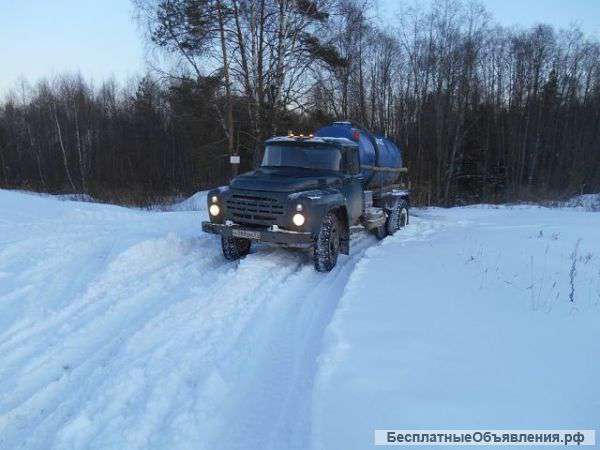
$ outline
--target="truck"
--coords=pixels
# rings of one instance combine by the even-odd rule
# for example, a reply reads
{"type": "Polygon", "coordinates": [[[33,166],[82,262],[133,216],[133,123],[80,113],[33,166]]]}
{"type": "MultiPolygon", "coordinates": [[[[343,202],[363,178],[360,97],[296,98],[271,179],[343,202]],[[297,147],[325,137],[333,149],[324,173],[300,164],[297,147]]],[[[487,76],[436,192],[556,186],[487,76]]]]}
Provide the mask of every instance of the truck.
{"type": "Polygon", "coordinates": [[[410,190],[405,178],[407,170],[403,167],[401,151],[392,141],[381,135],[372,134],[357,124],[342,120],[326,126],[309,135],[293,135],[273,137],[265,141],[264,157],[259,168],[233,178],[229,185],[210,190],[207,195],[207,206],[210,220],[201,223],[204,232],[220,235],[223,256],[229,260],[236,260],[248,254],[253,241],[312,249],[314,268],[320,272],[328,272],[335,268],[339,254],[350,254],[350,234],[357,229],[365,229],[381,240],[409,224],[410,190]]]}

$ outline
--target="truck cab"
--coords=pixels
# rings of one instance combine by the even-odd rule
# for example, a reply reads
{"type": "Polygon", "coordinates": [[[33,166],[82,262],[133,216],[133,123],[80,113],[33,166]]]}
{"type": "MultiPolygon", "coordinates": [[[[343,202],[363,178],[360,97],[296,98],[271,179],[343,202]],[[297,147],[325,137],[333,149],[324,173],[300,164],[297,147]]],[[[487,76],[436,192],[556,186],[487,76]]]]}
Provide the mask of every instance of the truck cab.
{"type": "Polygon", "coordinates": [[[408,223],[408,202],[401,203],[402,197],[397,195],[394,202],[390,196],[384,207],[374,207],[372,193],[365,190],[365,177],[361,170],[359,145],[351,139],[336,137],[286,136],[272,138],[266,141],[264,156],[260,167],[233,179],[229,185],[210,190],[207,198],[210,221],[203,222],[202,227],[205,232],[220,234],[224,258],[235,260],[249,253],[252,241],[308,247],[313,249],[315,269],[319,271],[330,271],[336,264],[339,253],[350,254],[350,228],[359,225],[378,230],[377,237],[383,237],[408,223]],[[391,212],[397,208],[397,215],[391,212]]]}

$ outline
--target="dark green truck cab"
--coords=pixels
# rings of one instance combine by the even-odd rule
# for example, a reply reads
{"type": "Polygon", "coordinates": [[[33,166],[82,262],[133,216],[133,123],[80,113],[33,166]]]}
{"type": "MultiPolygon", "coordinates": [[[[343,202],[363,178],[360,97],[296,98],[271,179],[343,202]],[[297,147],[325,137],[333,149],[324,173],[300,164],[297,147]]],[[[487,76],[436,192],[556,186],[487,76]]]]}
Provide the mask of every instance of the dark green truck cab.
{"type": "Polygon", "coordinates": [[[344,138],[278,137],[265,141],[265,154],[260,168],[234,178],[229,185],[210,190],[207,198],[210,221],[202,222],[203,231],[221,235],[223,254],[227,259],[235,260],[249,253],[252,240],[276,244],[311,247],[314,252],[315,268],[319,271],[329,271],[335,266],[339,253],[350,254],[350,227],[361,225],[373,231],[380,239],[408,223],[408,191],[392,186],[373,195],[373,191],[365,190],[365,181],[362,175],[357,142],[344,138]]]}

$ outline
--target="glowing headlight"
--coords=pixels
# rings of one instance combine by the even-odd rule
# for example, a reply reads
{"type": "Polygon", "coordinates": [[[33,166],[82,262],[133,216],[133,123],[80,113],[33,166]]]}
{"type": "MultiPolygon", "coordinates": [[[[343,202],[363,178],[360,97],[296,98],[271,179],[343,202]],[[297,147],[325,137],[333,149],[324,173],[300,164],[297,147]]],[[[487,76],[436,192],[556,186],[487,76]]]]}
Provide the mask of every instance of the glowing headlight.
{"type": "Polygon", "coordinates": [[[292,218],[293,223],[297,226],[301,226],[303,225],[305,221],[305,217],[301,214],[300,213],[296,213],[292,218]]]}
{"type": "Polygon", "coordinates": [[[219,215],[220,211],[219,205],[213,204],[209,207],[209,211],[212,216],[216,216],[219,215]]]}
{"type": "Polygon", "coordinates": [[[218,199],[219,198],[215,195],[213,195],[211,199],[212,201],[212,203],[217,203],[218,199]]]}

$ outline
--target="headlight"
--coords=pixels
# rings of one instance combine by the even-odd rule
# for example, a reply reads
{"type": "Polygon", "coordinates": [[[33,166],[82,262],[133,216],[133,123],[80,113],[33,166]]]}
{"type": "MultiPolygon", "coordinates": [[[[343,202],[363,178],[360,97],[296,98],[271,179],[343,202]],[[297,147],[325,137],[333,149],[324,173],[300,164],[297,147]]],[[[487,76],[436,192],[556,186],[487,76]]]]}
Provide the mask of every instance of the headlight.
{"type": "Polygon", "coordinates": [[[297,226],[301,226],[303,225],[305,221],[305,217],[301,214],[300,213],[296,213],[292,218],[293,223],[297,226]]]}
{"type": "Polygon", "coordinates": [[[219,215],[220,211],[219,205],[213,204],[209,207],[209,212],[212,216],[216,216],[219,215]]]}
{"type": "Polygon", "coordinates": [[[212,201],[212,203],[217,203],[218,199],[219,198],[215,195],[213,195],[211,199],[212,201]]]}

